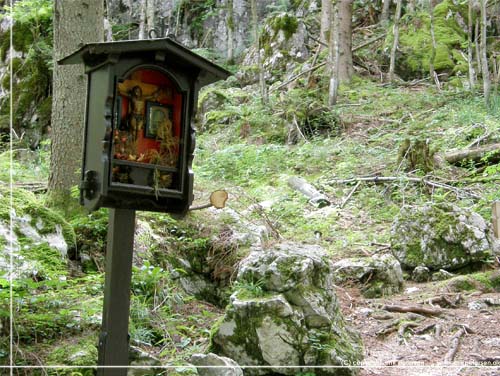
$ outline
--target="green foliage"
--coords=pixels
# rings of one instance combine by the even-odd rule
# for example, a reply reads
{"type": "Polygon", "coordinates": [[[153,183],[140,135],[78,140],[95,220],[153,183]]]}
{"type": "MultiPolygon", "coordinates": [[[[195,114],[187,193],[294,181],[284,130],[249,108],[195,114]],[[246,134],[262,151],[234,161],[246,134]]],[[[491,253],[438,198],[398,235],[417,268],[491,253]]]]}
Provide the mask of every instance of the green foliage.
{"type": "MultiPolygon", "coordinates": [[[[22,62],[15,57],[12,62],[14,70],[13,88],[9,88],[13,96],[14,129],[19,130],[23,128],[37,128],[38,133],[42,133],[42,129],[50,123],[50,100],[48,96],[51,90],[52,80],[52,41],[53,37],[52,26],[52,0],[24,0],[15,2],[12,9],[13,23],[13,48],[23,53],[22,62]],[[40,112],[37,123],[31,124],[32,114],[40,112]]],[[[4,62],[6,58],[9,45],[9,33],[0,34],[1,57],[4,62]]],[[[0,104],[3,109],[8,108],[9,98],[5,96],[0,104]]],[[[2,85],[5,89],[8,85],[5,77],[2,85]]]]}
{"type": "MultiPolygon", "coordinates": [[[[401,18],[399,47],[400,53],[396,60],[397,64],[396,68],[398,74],[405,79],[411,79],[417,77],[429,75],[429,66],[432,53],[432,41],[430,31],[430,16],[428,12],[418,12],[414,14],[407,14],[401,18]]],[[[446,0],[435,6],[434,12],[434,29],[436,44],[436,53],[433,63],[436,72],[447,72],[466,75],[469,70],[465,59],[460,52],[466,47],[467,37],[454,15],[460,15],[463,9],[450,0],[446,0]]],[[[388,53],[393,42],[393,34],[389,32],[384,49],[388,53]]]]}

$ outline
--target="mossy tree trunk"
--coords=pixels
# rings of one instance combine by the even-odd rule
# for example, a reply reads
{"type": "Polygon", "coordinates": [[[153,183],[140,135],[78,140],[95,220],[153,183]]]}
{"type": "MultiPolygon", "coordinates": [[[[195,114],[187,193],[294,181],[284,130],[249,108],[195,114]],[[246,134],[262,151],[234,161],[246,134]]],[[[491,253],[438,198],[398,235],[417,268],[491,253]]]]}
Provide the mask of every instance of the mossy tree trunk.
{"type": "Polygon", "coordinates": [[[394,81],[395,64],[396,58],[396,53],[398,48],[399,40],[399,23],[401,15],[402,0],[397,0],[396,10],[393,29],[393,45],[391,51],[390,57],[389,76],[389,81],[394,81]]]}
{"type": "Polygon", "coordinates": [[[489,69],[488,65],[487,48],[487,6],[488,0],[481,0],[481,41],[480,45],[481,59],[482,68],[483,88],[484,96],[486,105],[489,105],[490,94],[491,90],[491,81],[489,69]]]}
{"type": "MultiPolygon", "coordinates": [[[[86,77],[82,65],[70,65],[60,66],[54,63],[53,90],[52,127],[51,166],[48,189],[50,201],[55,205],[66,203],[70,195],[70,189],[79,182],[78,171],[81,167],[83,140],[84,119],[86,96],[86,77]]],[[[56,0],[54,4],[54,61],[58,60],[74,51],[86,43],[102,41],[104,32],[103,11],[103,0],[68,1],[56,0]]]]}

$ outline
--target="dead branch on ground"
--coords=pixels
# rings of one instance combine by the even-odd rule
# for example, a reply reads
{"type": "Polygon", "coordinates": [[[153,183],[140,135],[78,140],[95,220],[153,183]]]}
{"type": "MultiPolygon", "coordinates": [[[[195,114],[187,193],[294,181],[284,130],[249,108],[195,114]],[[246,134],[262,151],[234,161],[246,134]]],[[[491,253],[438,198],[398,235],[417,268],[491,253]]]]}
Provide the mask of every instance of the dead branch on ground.
{"type": "Polygon", "coordinates": [[[396,305],[384,305],[381,309],[391,312],[407,313],[409,312],[422,314],[426,315],[437,316],[441,315],[444,311],[439,308],[430,308],[418,305],[410,305],[406,306],[396,305]]]}

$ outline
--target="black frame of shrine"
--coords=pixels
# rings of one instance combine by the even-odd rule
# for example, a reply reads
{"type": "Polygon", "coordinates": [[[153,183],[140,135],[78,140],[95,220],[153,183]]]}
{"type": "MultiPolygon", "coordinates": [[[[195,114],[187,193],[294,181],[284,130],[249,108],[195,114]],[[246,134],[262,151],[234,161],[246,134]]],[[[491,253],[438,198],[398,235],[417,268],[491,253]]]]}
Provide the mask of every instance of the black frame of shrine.
{"type": "Polygon", "coordinates": [[[80,203],[92,211],[102,207],[142,210],[185,214],[193,200],[193,173],[191,168],[195,143],[193,123],[199,89],[203,86],[228,77],[229,72],[187,49],[170,38],[88,44],[62,60],[58,64],[73,64],[84,63],[88,79],[83,162],[80,189],[80,203]]]}

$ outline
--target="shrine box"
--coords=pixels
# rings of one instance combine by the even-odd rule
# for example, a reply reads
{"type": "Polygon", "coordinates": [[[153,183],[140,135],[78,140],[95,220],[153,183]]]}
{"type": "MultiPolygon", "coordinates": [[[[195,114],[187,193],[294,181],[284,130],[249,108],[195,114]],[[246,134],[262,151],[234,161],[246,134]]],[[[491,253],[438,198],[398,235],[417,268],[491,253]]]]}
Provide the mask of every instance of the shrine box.
{"type": "Polygon", "coordinates": [[[84,64],[88,79],[84,139],[84,148],[80,192],[80,203],[92,211],[102,207],[119,208],[184,214],[193,201],[193,182],[192,161],[195,144],[193,124],[198,94],[201,87],[228,77],[230,73],[184,47],[170,38],[158,39],[87,44],[72,54],[60,60],[59,64],[84,64]]]}

